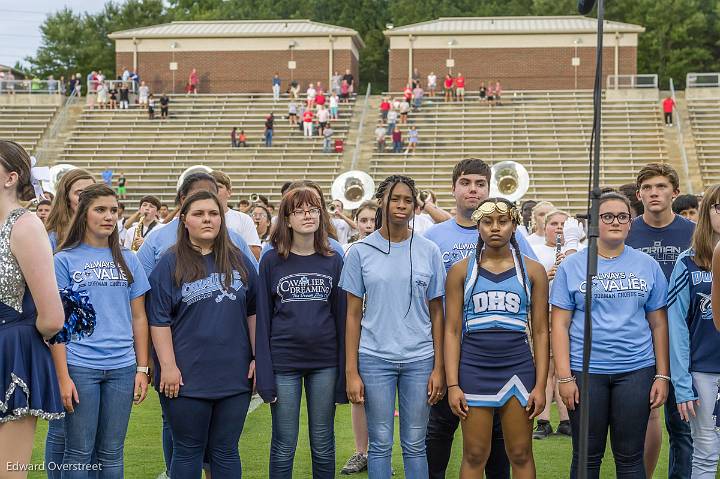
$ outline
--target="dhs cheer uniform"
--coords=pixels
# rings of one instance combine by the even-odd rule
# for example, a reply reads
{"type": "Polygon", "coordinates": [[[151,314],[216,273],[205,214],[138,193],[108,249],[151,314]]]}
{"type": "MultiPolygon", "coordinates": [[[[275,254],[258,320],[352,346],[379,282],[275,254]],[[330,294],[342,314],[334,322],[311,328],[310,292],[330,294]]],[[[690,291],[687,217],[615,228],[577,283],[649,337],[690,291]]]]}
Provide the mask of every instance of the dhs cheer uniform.
{"type": "Polygon", "coordinates": [[[463,337],[461,345],[459,372],[459,385],[465,394],[468,405],[472,407],[501,407],[515,396],[523,407],[527,405],[529,394],[535,384],[535,370],[526,332],[528,319],[531,285],[526,273],[523,284],[517,257],[513,257],[516,266],[497,275],[479,266],[475,261],[469,261],[466,275],[463,316],[463,337]]]}

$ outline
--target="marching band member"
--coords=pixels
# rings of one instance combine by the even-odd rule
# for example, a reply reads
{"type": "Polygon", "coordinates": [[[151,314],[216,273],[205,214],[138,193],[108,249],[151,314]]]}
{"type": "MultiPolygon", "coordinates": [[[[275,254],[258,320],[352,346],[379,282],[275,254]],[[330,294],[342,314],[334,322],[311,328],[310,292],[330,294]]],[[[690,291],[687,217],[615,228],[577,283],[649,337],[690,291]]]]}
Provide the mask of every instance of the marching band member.
{"type": "Polygon", "coordinates": [[[158,198],[154,196],[145,196],[140,201],[138,211],[129,219],[125,222],[132,224],[126,229],[122,242],[124,247],[136,252],[143,243],[145,237],[156,227],[162,227],[162,223],[160,223],[158,213],[160,206],[160,202],[158,198]],[[142,224],[138,221],[142,217],[142,224]]]}

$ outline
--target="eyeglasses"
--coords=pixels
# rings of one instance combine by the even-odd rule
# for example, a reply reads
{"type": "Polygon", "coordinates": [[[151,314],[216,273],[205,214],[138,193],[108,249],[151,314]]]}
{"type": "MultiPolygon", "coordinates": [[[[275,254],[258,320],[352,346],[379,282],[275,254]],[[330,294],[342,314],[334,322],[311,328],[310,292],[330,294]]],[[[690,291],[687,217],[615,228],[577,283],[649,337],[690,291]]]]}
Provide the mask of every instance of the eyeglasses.
{"type": "Polygon", "coordinates": [[[312,208],[308,210],[301,209],[297,209],[292,211],[292,215],[296,217],[297,218],[301,218],[308,214],[313,218],[316,218],[320,216],[321,210],[318,208],[312,208]]]}
{"type": "Polygon", "coordinates": [[[618,224],[626,224],[630,222],[631,217],[629,213],[621,213],[616,215],[612,213],[606,213],[599,216],[601,220],[604,224],[612,224],[617,218],[618,224]]]}
{"type": "Polygon", "coordinates": [[[720,203],[714,203],[716,204],[712,204],[711,207],[714,208],[716,214],[720,214],[720,203]]]}

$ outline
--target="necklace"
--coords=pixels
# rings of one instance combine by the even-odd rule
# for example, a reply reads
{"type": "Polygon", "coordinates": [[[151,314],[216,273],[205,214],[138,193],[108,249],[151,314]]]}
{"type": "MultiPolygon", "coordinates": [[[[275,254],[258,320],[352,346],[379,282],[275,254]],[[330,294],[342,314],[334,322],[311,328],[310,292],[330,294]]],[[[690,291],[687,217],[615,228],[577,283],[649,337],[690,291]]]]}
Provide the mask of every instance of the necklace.
{"type": "Polygon", "coordinates": [[[615,259],[620,256],[619,254],[617,255],[611,256],[603,254],[599,251],[598,250],[598,255],[606,259],[615,259]]]}

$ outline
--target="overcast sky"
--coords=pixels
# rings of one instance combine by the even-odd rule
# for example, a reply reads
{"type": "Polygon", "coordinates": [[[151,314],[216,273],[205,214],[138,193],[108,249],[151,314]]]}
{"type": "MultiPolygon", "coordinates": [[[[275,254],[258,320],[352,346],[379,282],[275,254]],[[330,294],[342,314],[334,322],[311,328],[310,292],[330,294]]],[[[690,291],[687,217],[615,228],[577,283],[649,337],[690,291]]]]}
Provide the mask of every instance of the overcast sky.
{"type": "Polygon", "coordinates": [[[27,1],[9,0],[0,0],[0,64],[11,66],[17,61],[21,61],[26,57],[35,53],[41,42],[41,34],[40,27],[47,15],[62,9],[66,6],[76,12],[87,12],[96,13],[102,9],[106,0],[31,0],[27,1]]]}

